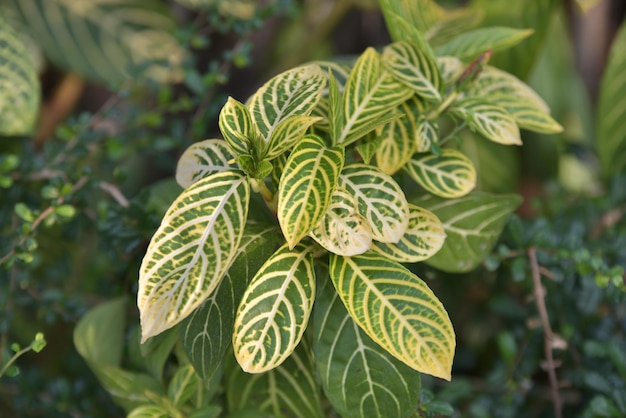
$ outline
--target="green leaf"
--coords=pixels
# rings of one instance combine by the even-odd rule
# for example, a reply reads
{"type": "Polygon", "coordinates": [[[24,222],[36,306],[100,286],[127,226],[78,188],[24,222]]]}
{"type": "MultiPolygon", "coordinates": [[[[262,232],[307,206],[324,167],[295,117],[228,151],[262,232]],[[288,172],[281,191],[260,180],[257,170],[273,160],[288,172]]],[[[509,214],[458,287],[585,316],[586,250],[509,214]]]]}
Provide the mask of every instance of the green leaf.
{"type": "Polygon", "coordinates": [[[230,96],[227,101],[220,111],[218,124],[221,132],[225,140],[232,152],[238,156],[248,155],[259,151],[257,142],[257,131],[247,107],[230,96]]]}
{"type": "Polygon", "coordinates": [[[254,410],[253,414],[242,414],[243,417],[250,418],[265,417],[264,413],[269,413],[273,417],[300,418],[323,418],[319,388],[316,379],[312,353],[307,339],[303,338],[301,342],[283,364],[265,373],[255,374],[244,373],[236,364],[229,368],[227,376],[226,394],[229,412],[239,417],[239,411],[254,410]]]}
{"type": "Polygon", "coordinates": [[[429,55],[434,56],[431,46],[422,35],[432,23],[441,19],[443,10],[431,0],[423,0],[417,3],[409,3],[403,0],[381,0],[380,5],[393,41],[397,42],[402,41],[408,41],[413,43],[420,49],[429,55]],[[422,8],[430,9],[425,14],[421,15],[422,8]],[[421,18],[426,17],[427,22],[421,18]]]}
{"type": "Polygon", "coordinates": [[[343,98],[343,111],[344,123],[340,134],[334,142],[338,144],[348,145],[380,126],[400,116],[389,111],[408,99],[413,93],[410,89],[406,89],[401,83],[396,80],[383,68],[379,54],[372,48],[368,48],[357,60],[346,83],[343,98]]]}
{"type": "Polygon", "coordinates": [[[626,129],[626,24],[622,24],[616,36],[610,51],[606,67],[602,77],[599,94],[597,117],[597,148],[603,173],[608,176],[614,174],[626,172],[626,139],[624,135],[626,129]]]}
{"type": "Polygon", "coordinates": [[[444,11],[443,16],[432,24],[427,31],[424,31],[424,36],[434,48],[446,43],[459,35],[469,31],[479,25],[483,18],[484,12],[481,8],[469,7],[460,8],[458,7],[449,11],[442,8],[444,11]]]}
{"type": "Polygon", "coordinates": [[[310,236],[325,249],[333,253],[340,255],[348,256],[360,254],[366,251],[371,247],[372,241],[372,236],[371,229],[367,220],[357,212],[357,204],[356,199],[343,188],[336,187],[331,197],[331,201],[327,210],[319,224],[311,231],[310,236]]]}
{"type": "Polygon", "coordinates": [[[464,154],[454,149],[446,148],[442,150],[440,155],[426,154],[418,154],[413,157],[404,168],[409,175],[421,186],[429,192],[441,197],[450,198],[460,197],[469,193],[476,186],[476,171],[471,161],[464,154]]]}
{"type": "Polygon", "coordinates": [[[344,161],[344,147],[336,147],[328,148],[321,137],[314,135],[308,135],[294,149],[288,159],[281,178],[278,193],[278,203],[277,216],[282,230],[289,247],[293,248],[302,238],[308,234],[321,219],[328,206],[344,161]]]}
{"type": "Polygon", "coordinates": [[[539,108],[531,102],[520,98],[503,94],[497,94],[490,97],[491,102],[496,105],[503,108],[512,116],[516,123],[520,128],[535,132],[546,134],[553,134],[563,132],[563,127],[557,122],[546,112],[539,108]]]}
{"type": "Polygon", "coordinates": [[[267,160],[273,159],[284,153],[295,145],[306,133],[309,128],[315,123],[321,121],[320,117],[305,116],[299,115],[295,115],[286,118],[280,122],[272,133],[262,157],[267,160]]]}
{"type": "Polygon", "coordinates": [[[26,135],[32,131],[36,121],[40,100],[40,93],[39,80],[32,57],[16,33],[4,19],[0,17],[0,87],[0,136],[11,136],[26,135]]]}
{"type": "Polygon", "coordinates": [[[337,116],[338,111],[342,111],[341,100],[341,92],[350,72],[350,67],[339,63],[328,61],[315,61],[311,63],[319,66],[327,77],[328,84],[328,88],[324,89],[318,105],[312,111],[311,116],[320,117],[320,121],[316,123],[315,128],[327,132],[331,132],[331,138],[334,142],[339,133],[343,120],[343,116],[336,117],[335,128],[331,129],[331,120],[334,116],[330,113],[332,108],[335,116],[337,116]],[[329,101],[334,103],[338,98],[338,104],[330,105],[329,101]],[[333,131],[337,128],[339,128],[338,132],[333,131]],[[334,82],[335,86],[331,86],[334,82]]]}
{"type": "Polygon", "coordinates": [[[157,380],[162,381],[163,377],[163,370],[167,361],[171,354],[174,347],[178,340],[178,333],[176,328],[172,328],[150,339],[143,344],[139,344],[140,334],[140,330],[138,327],[134,329],[126,345],[136,345],[141,356],[140,366],[150,373],[157,380]]]}
{"type": "Polygon", "coordinates": [[[440,91],[442,87],[441,75],[434,57],[430,56],[411,43],[404,41],[395,43],[385,47],[382,55],[383,61],[393,76],[408,88],[413,90],[417,95],[425,100],[430,101],[437,102],[441,101],[441,95],[440,91]]]}
{"type": "Polygon", "coordinates": [[[341,416],[365,418],[376,417],[408,417],[415,409],[419,400],[420,374],[393,357],[370,338],[349,315],[333,287],[327,283],[316,299],[314,313],[315,336],[314,351],[317,370],[325,393],[334,408],[341,416]]]}
{"type": "Polygon", "coordinates": [[[184,191],[171,205],[151,241],[140,268],[138,296],[137,302],[139,307],[142,330],[142,342],[182,321],[212,293],[230,266],[240,242],[247,216],[250,193],[248,181],[242,173],[233,169],[213,174],[195,183],[184,191]]]}
{"type": "Polygon", "coordinates": [[[516,45],[522,41],[533,33],[533,29],[516,29],[504,27],[491,27],[487,28],[481,28],[466,32],[456,37],[434,51],[440,56],[455,56],[462,60],[472,59],[481,54],[487,51],[497,51],[506,49],[516,45]]]}
{"type": "Polygon", "coordinates": [[[418,119],[416,131],[416,152],[427,152],[431,151],[432,147],[438,143],[440,135],[439,132],[439,124],[435,121],[429,120],[424,117],[418,119]]]}
{"type": "Polygon", "coordinates": [[[22,27],[36,42],[49,59],[57,65],[80,74],[88,79],[113,83],[118,83],[136,75],[137,69],[144,68],[142,72],[151,78],[160,81],[180,81],[184,50],[172,34],[175,24],[166,8],[156,0],[113,0],[93,2],[82,2],[59,0],[9,0],[8,4],[16,13],[22,27]]]}
{"type": "Polygon", "coordinates": [[[369,164],[380,146],[382,142],[383,137],[376,135],[376,131],[371,132],[358,143],[355,147],[357,151],[361,157],[364,163],[369,164]]]}
{"type": "Polygon", "coordinates": [[[235,315],[242,296],[250,281],[262,265],[273,252],[278,241],[278,232],[274,227],[270,228],[248,222],[245,229],[235,260],[218,286],[201,307],[195,310],[183,323],[181,330],[181,338],[184,349],[198,374],[206,381],[210,381],[220,368],[225,354],[232,343],[232,335],[235,315]]]}
{"type": "Polygon", "coordinates": [[[382,243],[377,242],[372,246],[372,250],[381,254],[394,261],[405,263],[415,263],[428,259],[439,251],[443,245],[446,238],[446,234],[442,222],[432,212],[414,205],[409,204],[410,214],[409,225],[407,231],[398,243],[394,244],[382,243]]]}
{"type": "Polygon", "coordinates": [[[344,305],[351,316],[369,337],[395,357],[417,371],[450,380],[455,346],[455,337],[451,322],[442,304],[423,281],[401,265],[375,253],[369,252],[362,255],[350,257],[330,255],[330,276],[344,305]]]}
{"type": "Polygon", "coordinates": [[[440,56],[435,59],[437,59],[437,63],[439,67],[442,78],[443,84],[447,86],[454,84],[458,80],[465,70],[465,66],[462,61],[455,57],[451,56],[440,56]]]}
{"type": "Polygon", "coordinates": [[[298,244],[292,250],[285,244],[276,251],[261,267],[244,293],[235,318],[233,338],[233,347],[236,359],[244,371],[251,373],[261,373],[275,368],[285,361],[291,354],[302,338],[311,312],[315,293],[315,273],[313,267],[312,247],[298,244]]]}
{"type": "Polygon", "coordinates": [[[235,156],[230,149],[225,141],[218,139],[211,139],[202,141],[196,143],[187,148],[179,159],[176,170],[176,181],[181,187],[186,188],[205,177],[215,173],[237,167],[234,162],[235,156]]]}
{"type": "Polygon", "coordinates": [[[166,418],[170,417],[170,413],[164,408],[160,406],[156,405],[142,405],[132,410],[127,416],[127,418],[166,418]]]}
{"type": "Polygon", "coordinates": [[[495,195],[479,192],[474,192],[466,196],[455,199],[444,199],[433,196],[424,196],[413,201],[414,203],[433,212],[442,222],[447,236],[446,241],[440,251],[425,262],[443,271],[455,273],[471,271],[488,256],[496,242],[510,215],[522,201],[519,196],[510,194],[506,195],[495,195]]]}
{"type": "Polygon", "coordinates": [[[506,145],[522,145],[519,129],[515,121],[506,110],[498,106],[491,104],[484,99],[480,98],[468,98],[454,103],[450,111],[461,118],[466,121],[471,129],[488,139],[494,142],[506,145]]]}
{"type": "Polygon", "coordinates": [[[248,106],[253,119],[266,144],[272,136],[273,131],[278,127],[279,123],[291,116],[308,116],[319,102],[326,82],[326,76],[318,65],[306,65],[286,71],[272,78],[265,84],[250,98],[248,106]]]}
{"type": "Polygon", "coordinates": [[[168,387],[168,397],[175,407],[182,407],[188,399],[189,400],[201,386],[201,381],[190,363],[179,368],[174,375],[171,380],[168,387]]]}
{"type": "Polygon", "coordinates": [[[356,199],[358,213],[367,220],[370,226],[373,238],[382,242],[398,242],[407,230],[409,214],[408,204],[402,190],[395,180],[375,167],[357,163],[345,166],[340,176],[340,185],[356,199]]]}

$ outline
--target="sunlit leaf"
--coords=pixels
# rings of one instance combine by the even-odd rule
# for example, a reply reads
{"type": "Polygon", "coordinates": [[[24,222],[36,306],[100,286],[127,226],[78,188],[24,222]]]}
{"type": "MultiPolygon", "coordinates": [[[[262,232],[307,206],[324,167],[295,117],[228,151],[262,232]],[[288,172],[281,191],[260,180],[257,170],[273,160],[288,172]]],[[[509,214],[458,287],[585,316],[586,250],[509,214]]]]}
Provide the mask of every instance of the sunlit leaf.
{"type": "Polygon", "coordinates": [[[485,52],[490,50],[494,52],[512,47],[522,41],[533,33],[533,30],[523,29],[517,29],[505,27],[490,27],[486,28],[480,28],[465,32],[435,50],[438,56],[454,56],[462,60],[472,59],[485,52]]]}
{"type": "Polygon", "coordinates": [[[315,273],[313,267],[312,247],[298,244],[292,250],[285,244],[274,253],[258,271],[245,291],[235,317],[233,340],[233,347],[237,361],[244,371],[251,373],[259,373],[274,369],[287,359],[301,340],[307,325],[312,308],[315,292],[315,273]]]}
{"type": "Polygon", "coordinates": [[[362,255],[350,257],[330,255],[330,276],[341,299],[350,315],[365,332],[372,339],[395,357],[417,371],[450,380],[452,364],[456,342],[453,328],[445,308],[423,281],[401,265],[375,253],[369,252],[362,255]]]}
{"type": "Polygon", "coordinates": [[[522,145],[519,129],[515,121],[506,110],[498,106],[488,103],[485,99],[477,98],[468,98],[455,103],[450,111],[459,116],[466,121],[471,129],[488,139],[495,142],[506,145],[522,145]]]}
{"type": "Polygon", "coordinates": [[[247,217],[250,190],[247,178],[240,171],[228,170],[213,174],[195,183],[184,191],[172,204],[165,215],[160,226],[153,236],[140,268],[138,296],[137,303],[139,308],[142,330],[142,341],[171,327],[192,313],[215,289],[228,269],[236,254],[247,217]]]}
{"type": "Polygon", "coordinates": [[[417,183],[429,192],[442,197],[451,198],[463,196],[467,194],[475,187],[476,181],[476,171],[471,161],[464,154],[454,149],[446,148],[441,151],[440,155],[428,154],[415,154],[404,168],[417,183]]]}
{"type": "Polygon", "coordinates": [[[404,84],[405,88],[412,89],[417,95],[426,100],[437,102],[441,100],[441,95],[440,90],[442,86],[440,73],[436,62],[433,57],[428,55],[413,44],[405,41],[395,43],[385,47],[382,57],[384,63],[395,78],[404,84]]]}
{"type": "Polygon", "coordinates": [[[294,146],[306,133],[309,128],[315,123],[320,121],[321,117],[295,115],[284,119],[278,124],[272,133],[266,148],[263,153],[263,158],[268,160],[273,159],[282,154],[294,146]]]}
{"type": "Polygon", "coordinates": [[[231,97],[230,96],[222,108],[219,115],[219,127],[226,142],[234,154],[239,155],[247,155],[254,152],[258,146],[257,141],[258,134],[249,112],[246,106],[231,97]]]}
{"type": "Polygon", "coordinates": [[[186,149],[178,161],[176,172],[176,181],[181,187],[186,188],[190,186],[197,181],[209,175],[237,167],[234,161],[235,157],[227,145],[225,141],[217,139],[210,139],[195,143],[186,149]]]}

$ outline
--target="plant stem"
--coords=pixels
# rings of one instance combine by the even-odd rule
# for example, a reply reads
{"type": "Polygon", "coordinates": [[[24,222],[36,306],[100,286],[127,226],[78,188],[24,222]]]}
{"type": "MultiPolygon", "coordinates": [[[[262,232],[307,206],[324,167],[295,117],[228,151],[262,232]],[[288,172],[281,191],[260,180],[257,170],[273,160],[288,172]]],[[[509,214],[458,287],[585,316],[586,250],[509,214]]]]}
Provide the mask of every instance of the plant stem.
{"type": "Polygon", "coordinates": [[[2,368],[0,371],[0,377],[2,377],[6,372],[9,368],[19,357],[28,352],[32,350],[32,344],[22,349],[14,354],[7,362],[2,368]]]}
{"type": "Polygon", "coordinates": [[[253,191],[262,195],[267,205],[273,213],[277,213],[277,204],[274,199],[275,195],[271,192],[262,179],[250,179],[251,185],[253,191]]]}

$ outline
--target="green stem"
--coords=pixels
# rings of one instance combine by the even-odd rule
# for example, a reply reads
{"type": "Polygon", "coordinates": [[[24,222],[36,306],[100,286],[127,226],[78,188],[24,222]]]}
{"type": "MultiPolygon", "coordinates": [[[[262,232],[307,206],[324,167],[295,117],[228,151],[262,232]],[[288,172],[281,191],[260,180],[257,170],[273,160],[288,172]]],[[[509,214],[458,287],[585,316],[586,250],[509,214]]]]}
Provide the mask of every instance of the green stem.
{"type": "Polygon", "coordinates": [[[253,191],[261,194],[265,202],[270,209],[273,213],[277,213],[277,203],[275,200],[275,195],[271,192],[262,179],[250,179],[251,186],[253,191]]]}
{"type": "Polygon", "coordinates": [[[450,105],[457,97],[458,95],[457,91],[452,91],[445,99],[436,109],[432,111],[426,116],[427,120],[436,120],[450,105]]]}

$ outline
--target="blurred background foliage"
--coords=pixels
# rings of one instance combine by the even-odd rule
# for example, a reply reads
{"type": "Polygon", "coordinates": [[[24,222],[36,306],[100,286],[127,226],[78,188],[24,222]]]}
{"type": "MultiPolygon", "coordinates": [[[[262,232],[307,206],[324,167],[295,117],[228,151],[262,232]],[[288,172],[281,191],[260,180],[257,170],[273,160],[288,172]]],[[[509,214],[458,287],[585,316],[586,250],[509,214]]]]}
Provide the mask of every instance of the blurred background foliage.
{"type": "MultiPolygon", "coordinates": [[[[75,323],[99,302],[136,293],[137,271],[148,241],[169,202],[180,190],[172,178],[178,156],[191,143],[218,135],[216,117],[228,94],[242,101],[272,74],[310,60],[347,57],[390,41],[376,0],[113,0],[0,0],[2,27],[11,26],[3,51],[16,37],[39,72],[34,76],[25,75],[20,82],[38,83],[38,94],[28,98],[26,109],[36,109],[37,119],[33,129],[1,130],[0,137],[0,352],[2,365],[13,355],[12,343],[28,346],[37,332],[44,332],[48,343],[43,352],[21,356],[11,374],[0,379],[0,415],[8,417],[106,417],[123,415],[100,386],[71,343],[75,323]]],[[[464,417],[546,417],[558,415],[557,402],[566,417],[626,417],[626,305],[624,301],[626,254],[626,124],[626,84],[617,75],[626,74],[623,21],[626,4],[619,0],[489,0],[439,1],[436,18],[451,21],[458,32],[438,34],[435,44],[466,30],[486,26],[509,26],[534,29],[534,34],[511,50],[494,53],[491,63],[529,82],[548,103],[556,120],[565,127],[563,134],[546,136],[524,132],[524,146],[517,149],[483,141],[465,141],[465,150],[477,165],[479,190],[520,193],[525,201],[486,263],[467,274],[448,274],[419,265],[412,267],[429,283],[449,311],[459,340],[451,384],[425,378],[422,399],[424,414],[464,417]]],[[[0,60],[0,76],[8,64],[5,57],[0,60]]]]}

